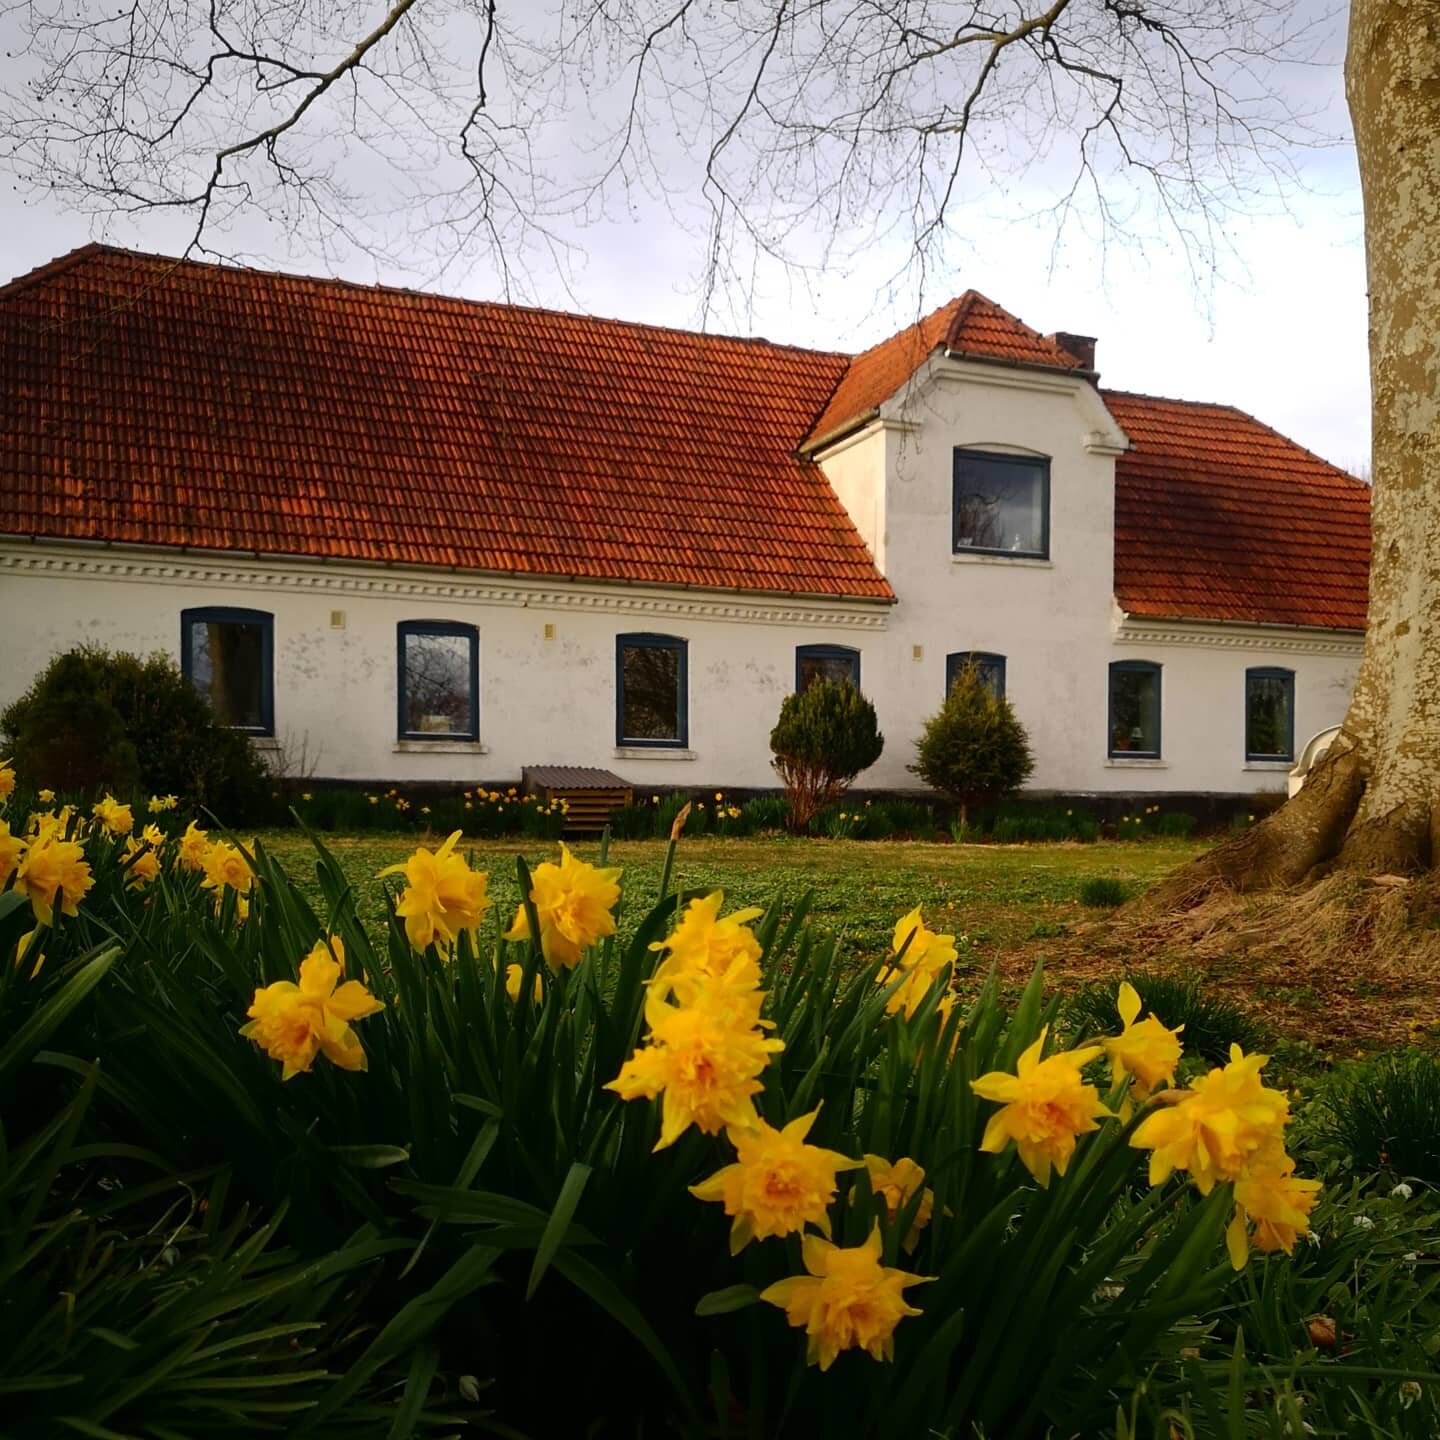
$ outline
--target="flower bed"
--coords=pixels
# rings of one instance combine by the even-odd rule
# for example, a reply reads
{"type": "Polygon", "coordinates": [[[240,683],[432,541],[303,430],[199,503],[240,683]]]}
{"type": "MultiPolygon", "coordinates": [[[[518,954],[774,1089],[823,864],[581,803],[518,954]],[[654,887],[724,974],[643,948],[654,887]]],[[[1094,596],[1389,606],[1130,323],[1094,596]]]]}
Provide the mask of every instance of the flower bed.
{"type": "Polygon", "coordinates": [[[1342,1434],[1359,1414],[1380,1433],[1434,1433],[1433,1304],[1401,1271],[1417,1236],[1402,1216],[1352,1224],[1350,1180],[1320,1190],[1287,1149],[1291,1104],[1256,1054],[1194,1065],[1179,1034],[1123,986],[1107,1025],[1059,1044],[1038,974],[1012,1008],[991,981],[964,995],[954,985],[956,945],[915,910],[897,918],[890,944],[853,974],[805,906],[763,911],[660,882],[658,903],[630,915],[621,870],[568,853],[520,873],[520,907],[496,916],[487,876],[454,835],[393,867],[386,927],[377,941],[356,908],[353,880],[320,844],[313,850],[323,903],[311,905],[264,849],[204,830],[162,798],[146,826],[120,802],[30,815],[0,842],[0,1092],[6,1139],[23,1159],[0,1176],[24,1243],[8,1247],[12,1331],[28,1338],[0,1358],[13,1433],[288,1433],[446,1434],[489,1417],[509,1433],[854,1434],[1079,1434],[1150,1433],[1190,1416],[1204,1433],[1245,1433],[1253,1395],[1263,1416],[1299,1413],[1342,1434]],[[95,1272],[97,1230],[131,1257],[122,1273],[95,1272]],[[1330,1344],[1303,1341],[1319,1298],[1330,1344]]]}

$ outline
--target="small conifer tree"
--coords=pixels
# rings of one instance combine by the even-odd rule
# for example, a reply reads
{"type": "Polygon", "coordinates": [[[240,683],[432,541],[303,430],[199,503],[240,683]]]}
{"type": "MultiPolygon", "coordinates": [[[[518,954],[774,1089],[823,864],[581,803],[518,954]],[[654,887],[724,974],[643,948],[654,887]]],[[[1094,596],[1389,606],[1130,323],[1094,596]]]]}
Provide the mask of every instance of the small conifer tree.
{"type": "Polygon", "coordinates": [[[787,696],[771,735],[772,763],[785,787],[790,830],[804,834],[815,814],[840,798],[860,772],[874,764],[882,752],[884,743],[873,706],[849,680],[815,682],[803,691],[787,696]]]}
{"type": "Polygon", "coordinates": [[[1027,734],[1007,698],[996,694],[973,662],[959,671],[940,710],[925,723],[910,771],[957,803],[961,823],[966,823],[970,807],[997,799],[1021,786],[1034,769],[1027,734]]]}

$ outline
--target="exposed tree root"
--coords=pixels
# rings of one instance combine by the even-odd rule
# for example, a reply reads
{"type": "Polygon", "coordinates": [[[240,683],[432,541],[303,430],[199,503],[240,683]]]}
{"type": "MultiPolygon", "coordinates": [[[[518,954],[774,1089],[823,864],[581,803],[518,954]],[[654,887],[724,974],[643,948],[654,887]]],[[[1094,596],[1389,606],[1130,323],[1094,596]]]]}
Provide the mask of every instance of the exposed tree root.
{"type": "Polygon", "coordinates": [[[1428,868],[1432,851],[1429,812],[1417,813],[1414,807],[1406,805],[1384,815],[1352,824],[1345,835],[1343,845],[1335,862],[1337,867],[1362,876],[1397,874],[1414,875],[1428,868]]]}
{"type": "Polygon", "coordinates": [[[1173,970],[1233,995],[1281,1034],[1304,1036],[1337,1053],[1434,1034],[1440,1018],[1440,878],[1429,874],[1417,878],[1389,875],[1369,879],[1338,869],[1304,887],[1247,894],[1219,887],[1197,903],[1165,912],[1127,907],[1087,938],[1091,961],[1116,967],[1173,970]]]}
{"type": "Polygon", "coordinates": [[[1364,776],[1357,751],[1340,737],[1297,796],[1253,828],[1220,845],[1178,871],[1132,905],[1141,915],[1160,915],[1193,909],[1217,893],[1251,893],[1294,886],[1308,879],[1339,852],[1364,790],[1364,776]]]}

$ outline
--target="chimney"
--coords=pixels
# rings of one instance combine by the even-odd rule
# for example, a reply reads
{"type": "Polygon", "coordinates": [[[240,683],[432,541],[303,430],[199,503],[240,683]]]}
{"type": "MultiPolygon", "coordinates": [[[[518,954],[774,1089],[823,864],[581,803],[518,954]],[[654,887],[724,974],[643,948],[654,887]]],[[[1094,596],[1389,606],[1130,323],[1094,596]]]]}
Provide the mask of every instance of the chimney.
{"type": "Polygon", "coordinates": [[[1056,332],[1046,338],[1058,347],[1081,362],[1082,366],[1089,371],[1095,371],[1096,349],[1096,337],[1066,332],[1056,332]]]}

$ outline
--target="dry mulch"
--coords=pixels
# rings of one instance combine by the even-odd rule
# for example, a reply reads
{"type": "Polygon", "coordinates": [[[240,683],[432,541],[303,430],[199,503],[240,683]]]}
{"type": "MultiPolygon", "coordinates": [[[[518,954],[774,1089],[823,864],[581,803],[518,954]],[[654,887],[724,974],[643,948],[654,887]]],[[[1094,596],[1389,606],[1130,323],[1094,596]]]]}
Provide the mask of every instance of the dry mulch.
{"type": "Polygon", "coordinates": [[[1156,917],[1134,906],[1039,946],[1028,946],[1000,958],[1001,969],[1014,983],[1022,983],[1042,950],[1049,982],[1065,989],[1137,969],[1188,977],[1254,1011],[1271,1031],[1287,1040],[1307,1042],[1334,1059],[1409,1044],[1440,1043],[1440,883],[1433,878],[1364,880],[1339,874],[1299,891],[1252,896],[1216,895],[1192,911],[1156,917]]]}

